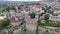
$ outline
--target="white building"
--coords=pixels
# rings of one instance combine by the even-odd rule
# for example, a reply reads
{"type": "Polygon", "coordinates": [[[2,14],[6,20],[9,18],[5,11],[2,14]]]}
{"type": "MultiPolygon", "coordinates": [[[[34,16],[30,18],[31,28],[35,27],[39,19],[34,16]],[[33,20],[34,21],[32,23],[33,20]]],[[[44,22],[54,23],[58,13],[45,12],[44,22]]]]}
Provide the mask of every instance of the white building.
{"type": "Polygon", "coordinates": [[[0,16],[0,20],[2,20],[8,17],[5,15],[7,15],[4,11],[4,13],[1,13],[0,16]],[[2,15],[4,16],[1,16],[2,15]]]}
{"type": "Polygon", "coordinates": [[[2,20],[6,18],[6,15],[2,16],[0,16],[0,20],[2,20]]]}
{"type": "Polygon", "coordinates": [[[54,16],[50,15],[49,20],[56,21],[60,21],[60,15],[56,16],[54,16]]]}

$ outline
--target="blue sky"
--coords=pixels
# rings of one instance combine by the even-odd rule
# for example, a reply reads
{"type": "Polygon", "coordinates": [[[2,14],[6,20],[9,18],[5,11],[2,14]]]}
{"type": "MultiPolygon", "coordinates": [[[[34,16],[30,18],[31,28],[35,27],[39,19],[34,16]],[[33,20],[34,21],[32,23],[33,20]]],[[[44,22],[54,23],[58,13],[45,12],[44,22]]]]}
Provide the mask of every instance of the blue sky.
{"type": "Polygon", "coordinates": [[[40,0],[0,0],[1,1],[42,1],[40,0]]]}

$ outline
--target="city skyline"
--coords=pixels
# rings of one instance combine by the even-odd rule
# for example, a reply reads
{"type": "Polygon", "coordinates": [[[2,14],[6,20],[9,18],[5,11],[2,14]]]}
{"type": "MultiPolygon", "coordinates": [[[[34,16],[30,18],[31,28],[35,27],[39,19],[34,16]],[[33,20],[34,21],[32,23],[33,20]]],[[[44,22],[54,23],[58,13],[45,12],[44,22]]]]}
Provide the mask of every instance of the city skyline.
{"type": "Polygon", "coordinates": [[[41,0],[0,0],[1,1],[43,1],[41,0]]]}

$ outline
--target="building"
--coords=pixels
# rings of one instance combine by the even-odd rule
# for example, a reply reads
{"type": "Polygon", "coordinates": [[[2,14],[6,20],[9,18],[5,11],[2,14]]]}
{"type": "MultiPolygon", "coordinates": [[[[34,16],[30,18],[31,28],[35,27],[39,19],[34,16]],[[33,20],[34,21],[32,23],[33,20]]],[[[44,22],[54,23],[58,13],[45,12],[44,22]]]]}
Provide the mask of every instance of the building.
{"type": "Polygon", "coordinates": [[[42,0],[42,1],[53,2],[60,1],[58,0],[42,0]]]}
{"type": "Polygon", "coordinates": [[[2,20],[6,18],[6,15],[2,16],[0,16],[0,20],[2,20]]]}
{"type": "Polygon", "coordinates": [[[24,17],[23,13],[14,12],[16,11],[14,10],[10,10],[10,12],[11,18],[10,16],[11,20],[11,25],[15,26],[20,24],[21,22],[22,24],[22,20],[24,19],[24,17]]]}
{"type": "Polygon", "coordinates": [[[60,23],[60,15],[56,16],[50,15],[49,20],[55,21],[59,21],[60,23]]]}
{"type": "Polygon", "coordinates": [[[7,15],[4,11],[4,13],[1,13],[0,16],[0,20],[2,20],[8,17],[5,15],[7,15]]]}

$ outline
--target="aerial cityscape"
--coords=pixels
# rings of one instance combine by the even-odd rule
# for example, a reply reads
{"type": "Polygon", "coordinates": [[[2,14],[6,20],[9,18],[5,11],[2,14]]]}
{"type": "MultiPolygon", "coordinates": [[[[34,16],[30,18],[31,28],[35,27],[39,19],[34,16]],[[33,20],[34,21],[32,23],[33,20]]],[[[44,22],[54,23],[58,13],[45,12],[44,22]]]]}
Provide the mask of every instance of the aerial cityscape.
{"type": "Polygon", "coordinates": [[[9,1],[3,1],[1,0],[0,3],[0,34],[60,34],[60,0],[47,0],[33,1],[11,1],[13,0],[9,1]]]}

